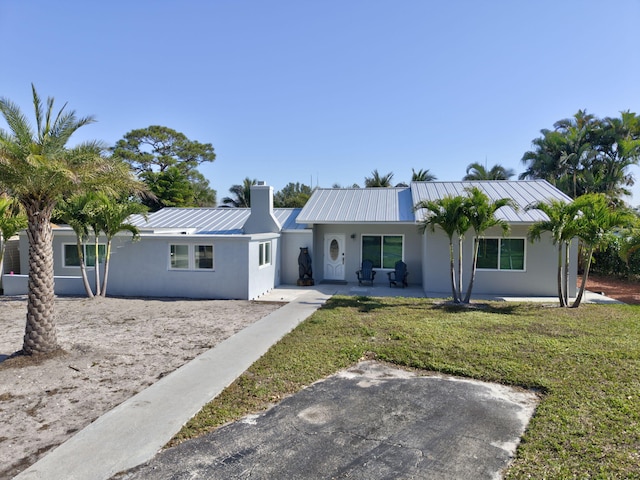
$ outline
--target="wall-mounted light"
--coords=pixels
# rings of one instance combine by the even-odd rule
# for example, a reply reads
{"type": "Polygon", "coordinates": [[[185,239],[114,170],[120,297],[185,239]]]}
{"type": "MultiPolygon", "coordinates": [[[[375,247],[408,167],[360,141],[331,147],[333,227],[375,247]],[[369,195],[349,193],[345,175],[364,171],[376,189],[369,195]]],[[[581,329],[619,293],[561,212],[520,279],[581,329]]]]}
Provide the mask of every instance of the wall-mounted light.
{"type": "Polygon", "coordinates": [[[350,236],[351,239],[355,239],[356,238],[356,234],[354,233],[353,232],[350,236]]]}

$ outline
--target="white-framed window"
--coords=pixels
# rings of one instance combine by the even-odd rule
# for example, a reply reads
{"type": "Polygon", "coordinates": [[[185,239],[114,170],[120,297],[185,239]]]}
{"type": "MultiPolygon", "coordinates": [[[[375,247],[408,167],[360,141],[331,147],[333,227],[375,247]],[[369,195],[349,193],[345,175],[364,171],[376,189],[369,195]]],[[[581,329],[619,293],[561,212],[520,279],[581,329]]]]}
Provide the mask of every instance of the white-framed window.
{"type": "Polygon", "coordinates": [[[526,242],[524,238],[479,238],[477,269],[491,270],[524,271],[526,264],[526,242]]]}
{"type": "Polygon", "coordinates": [[[171,244],[169,248],[169,269],[174,270],[213,270],[214,266],[213,258],[213,245],[171,244]]]}
{"type": "Polygon", "coordinates": [[[271,263],[271,241],[264,242],[259,242],[259,265],[260,267],[272,264],[271,263]]]}
{"type": "MultiPolygon", "coordinates": [[[[80,260],[79,258],[77,244],[63,244],[63,267],[80,267],[80,260]]],[[[85,267],[94,267],[96,263],[95,244],[82,244],[85,267]]],[[[99,263],[103,263],[106,256],[106,244],[98,244],[98,255],[99,263]]]]}
{"type": "Polygon", "coordinates": [[[194,248],[194,260],[196,269],[205,269],[209,270],[213,269],[213,245],[196,245],[194,248]]]}
{"type": "Polygon", "coordinates": [[[374,268],[384,268],[391,269],[395,268],[395,263],[404,259],[404,235],[374,235],[368,234],[362,236],[362,256],[361,260],[371,260],[374,268]]]}

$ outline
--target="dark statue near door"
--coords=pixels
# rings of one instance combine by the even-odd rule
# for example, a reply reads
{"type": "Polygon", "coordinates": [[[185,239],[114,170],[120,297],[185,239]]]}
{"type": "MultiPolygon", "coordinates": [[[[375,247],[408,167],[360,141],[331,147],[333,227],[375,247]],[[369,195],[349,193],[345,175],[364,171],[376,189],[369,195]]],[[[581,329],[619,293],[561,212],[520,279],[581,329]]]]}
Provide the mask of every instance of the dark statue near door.
{"type": "Polygon", "coordinates": [[[314,281],[312,277],[312,264],[310,255],[308,251],[308,247],[300,247],[300,253],[298,258],[299,272],[299,278],[297,282],[297,286],[314,286],[314,281]]]}

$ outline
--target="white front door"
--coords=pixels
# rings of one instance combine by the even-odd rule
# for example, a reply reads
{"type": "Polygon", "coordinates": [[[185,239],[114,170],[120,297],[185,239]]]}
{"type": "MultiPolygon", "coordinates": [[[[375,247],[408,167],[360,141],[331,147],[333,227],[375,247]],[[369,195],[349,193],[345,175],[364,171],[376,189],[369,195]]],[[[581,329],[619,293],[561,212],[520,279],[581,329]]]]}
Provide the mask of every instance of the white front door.
{"type": "Polygon", "coordinates": [[[345,278],[345,256],[344,252],[345,242],[345,236],[342,234],[326,234],[324,238],[324,257],[325,261],[324,268],[324,280],[338,280],[343,281],[345,278]]]}

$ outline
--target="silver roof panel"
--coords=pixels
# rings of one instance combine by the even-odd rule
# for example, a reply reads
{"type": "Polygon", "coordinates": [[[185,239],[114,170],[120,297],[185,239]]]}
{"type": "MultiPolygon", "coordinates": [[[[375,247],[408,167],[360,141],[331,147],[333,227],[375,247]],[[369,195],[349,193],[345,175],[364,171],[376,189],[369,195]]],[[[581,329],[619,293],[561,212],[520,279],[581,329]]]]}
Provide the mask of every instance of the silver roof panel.
{"type": "Polygon", "coordinates": [[[335,189],[318,189],[314,191],[311,197],[298,216],[297,221],[305,224],[318,223],[414,223],[413,207],[411,189],[407,187],[402,188],[357,188],[335,189]]]}
{"type": "MultiPolygon", "coordinates": [[[[570,202],[572,199],[544,180],[506,181],[471,181],[449,182],[413,182],[411,185],[414,205],[423,200],[435,200],[448,196],[464,195],[467,188],[477,187],[481,190],[493,201],[503,198],[511,198],[517,206],[515,210],[510,207],[503,207],[496,212],[496,217],[512,223],[531,223],[547,219],[547,215],[538,210],[525,211],[526,207],[541,201],[556,200],[570,202]]],[[[416,221],[424,220],[424,212],[416,211],[416,221]]]]}
{"type": "MultiPolygon", "coordinates": [[[[238,235],[243,234],[243,227],[251,212],[250,208],[230,208],[226,207],[208,208],[180,208],[168,207],[149,214],[146,221],[141,215],[135,215],[130,218],[130,222],[140,229],[163,230],[177,230],[181,229],[190,230],[197,234],[217,234],[238,235]]],[[[284,230],[300,230],[307,227],[303,224],[296,223],[295,219],[301,209],[277,208],[273,210],[274,215],[284,230]]]]}

